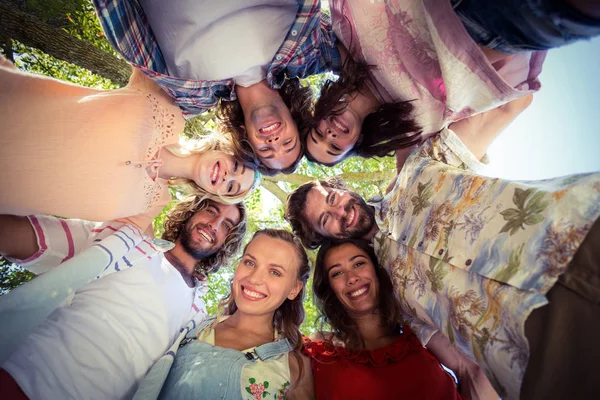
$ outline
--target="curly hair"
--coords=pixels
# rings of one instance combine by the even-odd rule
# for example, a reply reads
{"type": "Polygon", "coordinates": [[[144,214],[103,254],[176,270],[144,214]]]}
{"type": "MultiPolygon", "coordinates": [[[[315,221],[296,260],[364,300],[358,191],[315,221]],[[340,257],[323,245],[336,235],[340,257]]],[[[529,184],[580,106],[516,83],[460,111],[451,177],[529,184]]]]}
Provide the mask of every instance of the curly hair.
{"type": "MultiPolygon", "coordinates": [[[[230,139],[219,134],[213,133],[204,136],[195,142],[194,148],[188,151],[181,149],[178,145],[165,147],[174,155],[180,157],[186,157],[196,153],[200,153],[211,150],[216,150],[235,157],[232,143],[230,139]]],[[[252,192],[252,187],[236,196],[218,195],[209,193],[204,189],[197,185],[195,181],[185,178],[175,178],[168,180],[168,185],[186,185],[189,189],[187,194],[192,195],[199,195],[219,203],[226,204],[235,204],[239,203],[247,197],[252,192]]],[[[242,159],[237,159],[242,163],[257,173],[256,168],[253,164],[246,162],[242,159]]]]}
{"type": "Polygon", "coordinates": [[[333,177],[326,180],[317,180],[305,183],[300,186],[289,194],[286,203],[284,217],[291,227],[295,235],[299,237],[306,248],[315,249],[323,242],[324,238],[321,234],[317,233],[314,228],[308,220],[306,214],[305,209],[307,197],[310,190],[317,186],[343,190],[348,190],[344,185],[342,180],[338,177],[333,177]]]}
{"type": "MultiPolygon", "coordinates": [[[[332,166],[346,158],[355,155],[365,158],[386,156],[398,149],[408,147],[420,142],[420,128],[410,116],[414,108],[410,101],[401,101],[381,105],[364,119],[361,129],[361,135],[352,149],[345,154],[344,158],[334,163],[322,163],[317,160],[307,151],[306,156],[308,160],[328,166],[332,166]]],[[[312,117],[310,121],[310,130],[318,127],[320,121],[329,117],[342,114],[352,99],[366,88],[365,83],[371,81],[370,71],[373,67],[361,61],[354,61],[351,57],[347,57],[337,81],[327,80],[323,86],[312,117]]]]}
{"type": "MultiPolygon", "coordinates": [[[[245,205],[242,203],[235,204],[240,214],[240,221],[226,236],[223,246],[215,253],[199,261],[195,267],[195,271],[206,276],[211,273],[218,271],[220,267],[224,265],[240,250],[243,238],[246,232],[247,219],[245,205]]],[[[167,213],[162,238],[172,242],[176,242],[189,220],[198,212],[207,208],[214,200],[208,199],[198,195],[192,195],[181,201],[177,204],[167,213]]]]}
{"type": "Polygon", "coordinates": [[[347,239],[338,241],[327,241],[320,249],[316,259],[313,277],[313,299],[317,308],[321,314],[319,318],[321,326],[328,324],[339,339],[349,348],[359,349],[364,348],[364,342],[353,319],[332,290],[326,268],[325,259],[328,253],[333,249],[345,244],[352,244],[367,254],[374,267],[379,283],[379,296],[378,309],[383,321],[390,331],[400,331],[401,312],[399,305],[395,300],[393,286],[388,274],[378,263],[374,250],[368,241],[361,239],[347,239]]]}
{"type": "MultiPolygon", "coordinates": [[[[244,254],[252,241],[259,236],[263,235],[289,243],[294,249],[298,263],[298,270],[297,279],[303,283],[302,289],[293,300],[286,299],[277,309],[274,314],[273,321],[273,326],[283,337],[287,338],[294,350],[293,354],[297,361],[300,369],[299,375],[302,376],[303,365],[299,354],[302,347],[302,335],[299,328],[303,321],[305,316],[303,304],[305,296],[307,283],[310,273],[310,266],[307,254],[298,238],[288,231],[280,229],[263,229],[255,233],[250,241],[244,248],[244,254]]],[[[233,293],[230,287],[230,292],[228,296],[219,303],[219,315],[231,315],[236,312],[237,306],[233,297],[233,293]]]]}
{"type": "Polygon", "coordinates": [[[268,176],[272,176],[278,173],[290,174],[294,172],[301,160],[305,152],[305,140],[308,134],[312,110],[312,91],[310,87],[302,86],[298,78],[288,78],[278,91],[282,99],[290,111],[292,117],[297,125],[301,150],[297,159],[289,166],[281,170],[273,169],[263,165],[247,139],[244,116],[239,100],[230,101],[220,100],[216,110],[216,114],[220,122],[220,129],[231,138],[234,156],[268,176]]]}

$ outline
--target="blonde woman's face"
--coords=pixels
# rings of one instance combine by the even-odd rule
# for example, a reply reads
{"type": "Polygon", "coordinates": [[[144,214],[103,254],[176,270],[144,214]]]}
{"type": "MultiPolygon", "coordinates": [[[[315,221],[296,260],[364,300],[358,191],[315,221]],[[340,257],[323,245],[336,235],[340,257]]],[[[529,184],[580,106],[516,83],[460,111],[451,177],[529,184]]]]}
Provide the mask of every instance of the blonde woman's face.
{"type": "Polygon", "coordinates": [[[301,290],[303,285],[297,278],[299,265],[298,257],[293,246],[288,242],[262,234],[253,239],[246,248],[241,261],[237,268],[233,278],[232,291],[238,309],[247,314],[262,315],[273,313],[281,306],[286,299],[293,300],[301,290]]]}
{"type": "Polygon", "coordinates": [[[255,171],[247,167],[230,155],[218,150],[208,150],[203,153],[197,177],[195,181],[201,188],[212,194],[227,197],[236,197],[248,191],[253,184],[255,171]]]}

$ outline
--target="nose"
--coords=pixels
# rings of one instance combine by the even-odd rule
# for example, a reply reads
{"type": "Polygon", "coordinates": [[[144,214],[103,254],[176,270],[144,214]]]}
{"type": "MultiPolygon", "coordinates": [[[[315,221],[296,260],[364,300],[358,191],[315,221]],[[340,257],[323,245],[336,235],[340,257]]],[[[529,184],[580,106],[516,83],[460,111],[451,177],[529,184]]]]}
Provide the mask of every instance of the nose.
{"type": "Polygon", "coordinates": [[[250,273],[248,276],[248,281],[250,284],[258,286],[258,285],[262,284],[264,276],[263,275],[263,269],[261,268],[254,268],[250,273]]]}
{"type": "Polygon", "coordinates": [[[270,144],[272,144],[277,143],[280,139],[280,135],[278,134],[274,134],[266,138],[266,142],[270,144]]]}
{"type": "Polygon", "coordinates": [[[337,132],[333,130],[328,128],[326,131],[327,135],[327,139],[330,141],[337,138],[338,137],[337,132]]]}
{"type": "Polygon", "coordinates": [[[332,208],[331,213],[339,219],[345,216],[345,212],[344,208],[342,204],[338,204],[338,205],[332,208]]]}
{"type": "Polygon", "coordinates": [[[346,276],[347,276],[347,285],[352,286],[356,285],[358,283],[359,279],[359,277],[355,274],[353,272],[349,272],[346,276]]]}

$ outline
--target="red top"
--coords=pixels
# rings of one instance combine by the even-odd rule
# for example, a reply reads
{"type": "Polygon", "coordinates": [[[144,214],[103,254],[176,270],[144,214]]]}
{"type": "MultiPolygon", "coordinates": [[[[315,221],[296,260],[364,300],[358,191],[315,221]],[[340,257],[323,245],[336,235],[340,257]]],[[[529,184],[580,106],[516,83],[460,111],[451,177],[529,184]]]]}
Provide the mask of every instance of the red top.
{"type": "Polygon", "coordinates": [[[448,399],[457,400],[464,399],[458,392],[452,378],[441,366],[438,360],[424,348],[411,330],[403,325],[403,333],[391,345],[374,350],[351,350],[335,346],[330,341],[313,341],[304,337],[304,353],[312,359],[311,364],[314,378],[315,394],[317,399],[337,400],[366,399],[373,400],[406,399],[433,400],[448,399]]]}

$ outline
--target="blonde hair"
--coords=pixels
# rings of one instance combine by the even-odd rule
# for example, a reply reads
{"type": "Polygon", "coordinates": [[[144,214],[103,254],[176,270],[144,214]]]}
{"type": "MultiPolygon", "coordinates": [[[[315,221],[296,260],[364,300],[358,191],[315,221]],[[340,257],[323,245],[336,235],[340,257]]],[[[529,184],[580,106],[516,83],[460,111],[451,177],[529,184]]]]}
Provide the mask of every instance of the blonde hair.
{"type": "MultiPolygon", "coordinates": [[[[232,143],[229,139],[222,135],[215,133],[204,135],[201,139],[196,141],[192,149],[184,149],[177,145],[171,146],[167,146],[166,149],[176,156],[181,157],[187,157],[193,154],[213,150],[222,152],[235,157],[232,143]]],[[[236,196],[219,195],[207,192],[206,190],[196,184],[193,180],[185,178],[179,178],[175,177],[168,181],[168,185],[184,185],[188,187],[186,194],[191,195],[196,195],[224,204],[237,204],[244,200],[254,189],[254,185],[244,192],[236,196]]],[[[256,167],[250,164],[245,163],[241,160],[238,160],[252,170],[257,174],[256,167]]],[[[256,174],[254,179],[256,182],[256,174]]]]}

